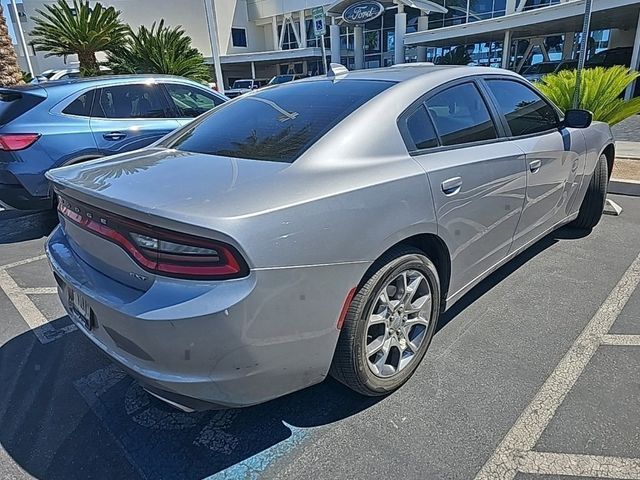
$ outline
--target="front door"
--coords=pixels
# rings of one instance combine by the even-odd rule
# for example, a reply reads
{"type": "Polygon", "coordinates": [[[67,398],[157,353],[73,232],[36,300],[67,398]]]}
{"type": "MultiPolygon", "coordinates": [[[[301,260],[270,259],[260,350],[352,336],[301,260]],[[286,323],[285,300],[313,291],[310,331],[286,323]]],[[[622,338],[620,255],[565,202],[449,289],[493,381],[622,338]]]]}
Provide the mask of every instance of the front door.
{"type": "Polygon", "coordinates": [[[105,155],[112,155],[145,147],[159,139],[177,128],[179,124],[176,119],[171,118],[170,108],[159,86],[154,83],[141,83],[137,84],[115,85],[101,88],[94,102],[90,124],[91,130],[99,150],[105,155]]]}
{"type": "Polygon", "coordinates": [[[485,83],[496,101],[496,105],[504,116],[513,142],[526,153],[527,189],[525,207],[514,240],[513,250],[524,246],[540,235],[548,231],[566,218],[574,196],[579,187],[578,183],[584,168],[585,157],[575,152],[583,150],[584,139],[579,131],[560,130],[560,124],[557,110],[528,85],[512,79],[487,79],[485,83]]]}
{"type": "Polygon", "coordinates": [[[449,246],[452,266],[450,296],[455,296],[476,279],[503,259],[508,253],[523,207],[526,184],[525,171],[525,156],[518,146],[509,141],[499,140],[499,131],[476,84],[468,82],[449,87],[429,98],[407,117],[406,130],[415,143],[414,157],[427,172],[438,222],[438,233],[449,246]]]}

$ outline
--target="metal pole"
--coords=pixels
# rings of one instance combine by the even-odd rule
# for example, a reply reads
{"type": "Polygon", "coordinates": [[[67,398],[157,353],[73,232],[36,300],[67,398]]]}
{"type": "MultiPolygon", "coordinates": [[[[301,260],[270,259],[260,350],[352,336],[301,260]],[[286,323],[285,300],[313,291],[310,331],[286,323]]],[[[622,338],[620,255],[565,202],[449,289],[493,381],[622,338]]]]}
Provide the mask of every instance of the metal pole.
{"type": "Polygon", "coordinates": [[[214,67],[216,78],[216,82],[218,91],[223,94],[225,90],[220,58],[220,53],[218,35],[217,21],[214,0],[204,0],[205,10],[205,16],[206,18],[214,67]]]}
{"type": "Polygon", "coordinates": [[[15,0],[9,0],[9,2],[12,6],[12,7],[16,21],[18,34],[22,47],[23,51],[30,75],[35,78],[36,75],[31,62],[25,38],[20,19],[17,7],[15,0]]]}
{"type": "Polygon", "coordinates": [[[578,64],[576,75],[576,86],[574,91],[573,108],[576,109],[580,107],[581,82],[582,76],[582,72],[585,66],[588,47],[588,41],[590,28],[592,5],[592,0],[585,0],[585,10],[582,34],[582,44],[578,64]]]}
{"type": "Polygon", "coordinates": [[[328,68],[326,54],[325,40],[325,36],[324,33],[321,37],[321,42],[322,56],[323,62],[324,74],[326,75],[328,71],[328,68]]]}

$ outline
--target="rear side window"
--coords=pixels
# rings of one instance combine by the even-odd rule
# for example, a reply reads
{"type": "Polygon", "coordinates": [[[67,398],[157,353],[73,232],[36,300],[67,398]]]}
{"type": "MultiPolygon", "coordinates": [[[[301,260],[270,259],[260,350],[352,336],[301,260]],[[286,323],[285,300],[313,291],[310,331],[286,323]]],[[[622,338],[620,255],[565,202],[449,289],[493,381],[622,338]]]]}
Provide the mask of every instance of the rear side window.
{"type": "Polygon", "coordinates": [[[145,118],[163,118],[167,117],[165,104],[158,86],[154,84],[130,84],[105,87],[100,90],[99,98],[95,100],[92,116],[96,117],[116,119],[145,118]]]}
{"type": "Polygon", "coordinates": [[[409,134],[415,146],[415,151],[438,146],[438,140],[432,123],[424,106],[421,106],[413,113],[408,117],[406,123],[409,134]]]}
{"type": "Polygon", "coordinates": [[[165,84],[170,97],[176,109],[178,116],[182,118],[194,118],[223,103],[223,100],[212,93],[206,93],[196,88],[190,86],[175,84],[165,84]]]}
{"type": "Polygon", "coordinates": [[[487,84],[497,101],[499,109],[506,118],[513,136],[518,136],[545,132],[557,128],[558,122],[557,113],[553,107],[534,91],[521,83],[509,80],[492,80],[488,79],[487,84]]]}
{"type": "Polygon", "coordinates": [[[95,90],[91,90],[84,93],[79,96],[64,109],[62,113],[71,115],[84,116],[90,116],[91,109],[93,101],[95,94],[95,90]]]}
{"type": "Polygon", "coordinates": [[[334,126],[363,104],[394,84],[393,82],[344,79],[336,82],[329,80],[285,84],[275,88],[265,89],[225,104],[214,110],[202,120],[188,126],[166,141],[166,147],[180,150],[214,155],[291,163],[334,126]]]}
{"type": "Polygon", "coordinates": [[[471,83],[465,83],[447,89],[435,95],[425,102],[443,145],[448,146],[488,140],[497,138],[497,131],[485,103],[476,86],[471,83]]]}

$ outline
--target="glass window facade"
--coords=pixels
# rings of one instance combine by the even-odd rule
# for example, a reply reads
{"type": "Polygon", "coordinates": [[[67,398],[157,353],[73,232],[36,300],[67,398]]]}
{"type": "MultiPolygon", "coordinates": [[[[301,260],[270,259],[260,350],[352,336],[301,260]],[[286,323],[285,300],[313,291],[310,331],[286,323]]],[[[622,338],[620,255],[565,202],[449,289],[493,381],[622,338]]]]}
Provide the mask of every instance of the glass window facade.
{"type": "Polygon", "coordinates": [[[448,9],[447,14],[431,13],[429,16],[429,29],[432,29],[461,24],[504,16],[506,11],[506,0],[436,0],[436,3],[442,5],[448,9]]]}

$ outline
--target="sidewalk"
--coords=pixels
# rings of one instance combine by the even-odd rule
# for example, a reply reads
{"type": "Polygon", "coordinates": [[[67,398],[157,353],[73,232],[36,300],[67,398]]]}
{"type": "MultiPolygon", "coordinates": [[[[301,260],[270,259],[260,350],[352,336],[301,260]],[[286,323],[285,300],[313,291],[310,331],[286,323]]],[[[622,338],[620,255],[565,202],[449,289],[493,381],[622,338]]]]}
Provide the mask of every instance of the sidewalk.
{"type": "Polygon", "coordinates": [[[610,193],[614,193],[628,195],[640,196],[640,142],[624,141],[617,140],[616,143],[616,157],[609,187],[610,193]]]}

